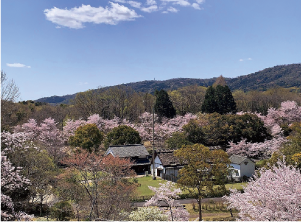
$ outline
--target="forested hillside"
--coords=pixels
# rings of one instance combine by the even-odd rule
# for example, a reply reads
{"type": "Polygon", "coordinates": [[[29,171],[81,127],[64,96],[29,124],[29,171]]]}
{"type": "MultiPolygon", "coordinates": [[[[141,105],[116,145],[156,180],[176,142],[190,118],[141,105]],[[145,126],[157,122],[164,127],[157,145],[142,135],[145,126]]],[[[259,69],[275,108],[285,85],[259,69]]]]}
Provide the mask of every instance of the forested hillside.
{"type": "Polygon", "coordinates": [[[231,89],[234,90],[240,89],[245,91],[254,90],[259,90],[261,91],[270,88],[278,86],[286,88],[295,87],[301,87],[301,64],[291,64],[289,65],[281,65],[270,68],[265,69],[248,75],[242,76],[228,80],[228,84],[231,89]]]}
{"type": "MultiPolygon", "coordinates": [[[[298,64],[282,65],[276,66],[269,68],[250,74],[233,78],[225,78],[228,85],[232,91],[239,89],[245,91],[254,90],[258,90],[263,91],[275,87],[279,86],[284,88],[295,87],[301,87],[301,63],[298,64]]],[[[217,78],[203,79],[181,78],[170,79],[162,81],[152,80],[147,80],[139,82],[123,84],[121,85],[131,87],[134,91],[139,92],[149,93],[153,94],[156,89],[159,90],[163,89],[167,91],[177,90],[178,89],[186,86],[195,85],[208,87],[214,83],[216,79],[217,78]]],[[[35,100],[38,102],[45,102],[55,104],[68,104],[70,100],[75,98],[76,94],[71,95],[46,97],[35,100]]],[[[113,86],[103,88],[100,90],[106,90],[113,87],[113,86]]]]}

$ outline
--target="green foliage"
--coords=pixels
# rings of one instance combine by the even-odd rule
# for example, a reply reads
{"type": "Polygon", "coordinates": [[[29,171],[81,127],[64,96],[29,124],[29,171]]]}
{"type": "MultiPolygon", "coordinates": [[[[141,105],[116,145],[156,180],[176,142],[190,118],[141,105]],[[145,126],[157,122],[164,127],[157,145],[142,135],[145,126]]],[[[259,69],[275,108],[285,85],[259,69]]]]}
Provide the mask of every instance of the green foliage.
{"type": "Polygon", "coordinates": [[[201,199],[210,193],[218,192],[223,193],[227,191],[224,184],[226,181],[226,177],[228,174],[228,166],[230,162],[227,153],[221,150],[216,150],[210,151],[209,148],[199,144],[194,144],[196,145],[185,146],[180,149],[175,151],[175,156],[179,158],[181,162],[186,164],[179,172],[179,178],[177,182],[183,190],[187,190],[199,200],[199,217],[202,221],[201,206],[201,199]],[[213,185],[217,184],[221,187],[215,191],[213,185]]]}
{"type": "Polygon", "coordinates": [[[211,86],[206,90],[205,98],[201,108],[201,111],[204,113],[212,113],[217,112],[217,105],[215,97],[215,88],[211,86]]]}
{"type": "Polygon", "coordinates": [[[236,113],[237,109],[236,108],[236,104],[232,95],[230,88],[226,85],[224,86],[218,85],[216,86],[215,97],[216,102],[218,109],[217,107],[217,112],[221,114],[234,113],[236,113]]]}
{"type": "Polygon", "coordinates": [[[57,221],[68,221],[74,217],[74,213],[71,204],[67,201],[62,201],[55,203],[50,209],[51,215],[52,217],[57,219],[57,221]]]}
{"type": "Polygon", "coordinates": [[[80,147],[89,151],[90,152],[95,151],[93,150],[98,151],[98,148],[102,141],[104,136],[103,137],[103,133],[99,130],[95,124],[89,124],[82,126],[78,127],[76,131],[74,136],[70,136],[69,140],[69,144],[72,146],[76,147],[80,147]]]}
{"type": "Polygon", "coordinates": [[[270,139],[270,136],[262,121],[255,115],[251,114],[238,115],[232,114],[225,115],[221,115],[217,113],[212,113],[214,114],[209,114],[201,118],[206,118],[203,120],[191,120],[188,124],[183,127],[187,140],[193,143],[200,143],[209,146],[225,146],[231,141],[235,142],[235,143],[245,139],[249,142],[262,142],[266,139],[270,139]]]}
{"type": "Polygon", "coordinates": [[[192,143],[204,143],[204,136],[205,136],[201,125],[200,125],[198,120],[197,120],[191,119],[188,124],[184,125],[183,128],[184,131],[188,141],[192,143]]]}
{"type": "Polygon", "coordinates": [[[185,134],[184,133],[176,132],[174,133],[173,133],[171,137],[166,140],[167,147],[171,149],[180,148],[184,145],[192,145],[192,143],[187,140],[189,139],[187,139],[185,134]]]}
{"type": "Polygon", "coordinates": [[[195,85],[191,85],[189,86],[183,87],[176,90],[174,90],[168,93],[175,109],[176,109],[177,114],[181,115],[185,115],[187,113],[195,113],[200,112],[202,104],[203,103],[206,91],[206,87],[202,86],[195,85]]]}
{"type": "Polygon", "coordinates": [[[120,125],[120,126],[114,128],[107,134],[107,138],[105,144],[106,148],[107,147],[110,145],[118,145],[133,144],[137,144],[141,143],[141,138],[138,131],[128,126],[124,125],[120,125]]]}
{"type": "MultiPolygon", "coordinates": [[[[301,145],[301,123],[295,123],[290,127],[291,131],[291,135],[287,138],[289,138],[288,142],[287,142],[280,148],[279,152],[274,152],[272,156],[266,163],[272,166],[274,164],[280,159],[282,160],[285,155],[285,160],[287,164],[292,165],[297,165],[299,168],[301,165],[300,161],[301,145]]],[[[265,166],[268,167],[267,165],[265,166]]]]}
{"type": "Polygon", "coordinates": [[[176,111],[173,106],[172,102],[171,102],[167,93],[165,90],[155,91],[156,100],[154,108],[155,113],[160,117],[163,117],[172,118],[176,115],[176,111]]]}
{"type": "Polygon", "coordinates": [[[274,88],[270,88],[265,91],[261,91],[255,90],[245,92],[242,90],[237,90],[233,92],[233,96],[237,105],[238,111],[249,112],[253,112],[253,113],[257,112],[267,116],[268,109],[272,107],[279,108],[282,102],[289,100],[291,101],[295,101],[299,104],[301,104],[301,100],[300,93],[294,90],[287,88],[276,87],[274,88]]]}
{"type": "Polygon", "coordinates": [[[212,87],[212,86],[208,87],[205,97],[204,102],[201,109],[203,113],[212,113],[216,112],[220,114],[234,113],[237,111],[236,108],[236,104],[233,97],[230,89],[227,85],[223,86],[222,85],[217,85],[216,87],[212,87]]]}

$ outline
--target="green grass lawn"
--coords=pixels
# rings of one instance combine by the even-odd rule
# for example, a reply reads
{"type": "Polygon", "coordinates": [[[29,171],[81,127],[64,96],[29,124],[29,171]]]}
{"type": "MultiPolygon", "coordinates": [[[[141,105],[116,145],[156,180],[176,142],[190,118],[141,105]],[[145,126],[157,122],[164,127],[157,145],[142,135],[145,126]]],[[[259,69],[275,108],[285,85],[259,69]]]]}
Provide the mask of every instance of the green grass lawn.
{"type": "Polygon", "coordinates": [[[160,187],[159,183],[164,183],[167,181],[165,180],[160,179],[162,178],[157,177],[155,181],[154,179],[153,181],[152,176],[144,176],[146,177],[141,177],[137,178],[138,182],[141,186],[138,187],[137,192],[139,196],[147,196],[152,195],[155,193],[149,189],[148,186],[156,187],[160,187]]]}
{"type": "MultiPolygon", "coordinates": [[[[159,177],[157,177],[155,181],[154,179],[153,181],[152,176],[144,176],[146,177],[142,177],[136,178],[141,186],[138,187],[137,192],[138,196],[149,196],[154,194],[154,192],[149,189],[148,186],[158,187],[160,186],[159,183],[164,183],[167,181],[165,180],[164,180],[159,177]]],[[[241,189],[248,183],[234,183],[232,184],[226,184],[226,188],[227,190],[232,189],[241,189]]],[[[188,193],[188,191],[184,191],[183,193],[188,193]]]]}

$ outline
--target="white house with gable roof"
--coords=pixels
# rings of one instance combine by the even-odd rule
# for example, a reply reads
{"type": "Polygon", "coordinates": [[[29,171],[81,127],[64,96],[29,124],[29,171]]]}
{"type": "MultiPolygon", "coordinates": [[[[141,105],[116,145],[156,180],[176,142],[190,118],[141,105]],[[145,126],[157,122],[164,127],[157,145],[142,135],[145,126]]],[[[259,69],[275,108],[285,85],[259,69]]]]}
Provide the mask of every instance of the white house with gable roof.
{"type": "Polygon", "coordinates": [[[251,159],[245,156],[235,155],[233,155],[229,158],[231,162],[230,166],[232,169],[231,174],[230,172],[230,177],[234,179],[239,181],[243,179],[243,176],[251,177],[254,175],[255,171],[255,162],[251,159]]]}

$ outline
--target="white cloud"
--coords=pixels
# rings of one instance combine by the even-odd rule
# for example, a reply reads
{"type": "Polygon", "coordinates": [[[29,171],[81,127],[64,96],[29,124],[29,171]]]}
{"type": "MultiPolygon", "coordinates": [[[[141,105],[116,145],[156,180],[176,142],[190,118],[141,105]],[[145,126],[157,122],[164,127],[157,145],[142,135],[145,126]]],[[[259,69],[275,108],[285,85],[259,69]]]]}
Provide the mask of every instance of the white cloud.
{"type": "Polygon", "coordinates": [[[112,0],[115,2],[122,3],[126,3],[126,1],[124,0],[112,0]]]}
{"type": "Polygon", "coordinates": [[[79,82],[79,85],[87,85],[89,83],[87,82],[79,82]]]}
{"type": "Polygon", "coordinates": [[[195,1],[199,4],[202,4],[206,1],[204,0],[197,0],[195,1]]]}
{"type": "Polygon", "coordinates": [[[22,68],[31,68],[31,66],[29,66],[19,63],[7,63],[5,64],[9,67],[22,68]]]}
{"type": "Polygon", "coordinates": [[[198,5],[200,4],[194,3],[193,2],[192,7],[198,10],[201,10],[200,6],[198,5]]]}
{"type": "Polygon", "coordinates": [[[152,5],[152,6],[141,8],[142,11],[150,13],[158,10],[158,9],[157,5],[152,5]]]}
{"type": "Polygon", "coordinates": [[[147,0],[146,3],[148,5],[153,5],[157,4],[155,0],[147,0]]]}
{"type": "Polygon", "coordinates": [[[253,59],[251,58],[247,58],[249,59],[239,59],[240,62],[247,61],[245,60],[249,61],[253,59]]]}
{"type": "Polygon", "coordinates": [[[140,2],[132,1],[128,1],[128,5],[129,3],[132,7],[139,8],[141,7],[141,3],[140,2]]]}
{"type": "Polygon", "coordinates": [[[160,0],[164,3],[166,3],[170,2],[174,4],[177,4],[183,6],[190,6],[191,4],[186,0],[160,0]]]}
{"type": "Polygon", "coordinates": [[[163,13],[167,13],[172,12],[173,13],[177,13],[179,10],[173,7],[169,7],[167,10],[162,12],[163,13]]]}
{"type": "Polygon", "coordinates": [[[100,7],[96,8],[89,5],[83,5],[79,7],[75,7],[70,9],[60,9],[55,7],[51,9],[45,9],[44,12],[46,19],[58,25],[76,29],[84,28],[83,23],[91,23],[100,24],[102,23],[111,25],[115,25],[122,21],[132,21],[141,16],[136,13],[135,11],[117,3],[110,2],[111,6],[106,8],[100,7]]]}

